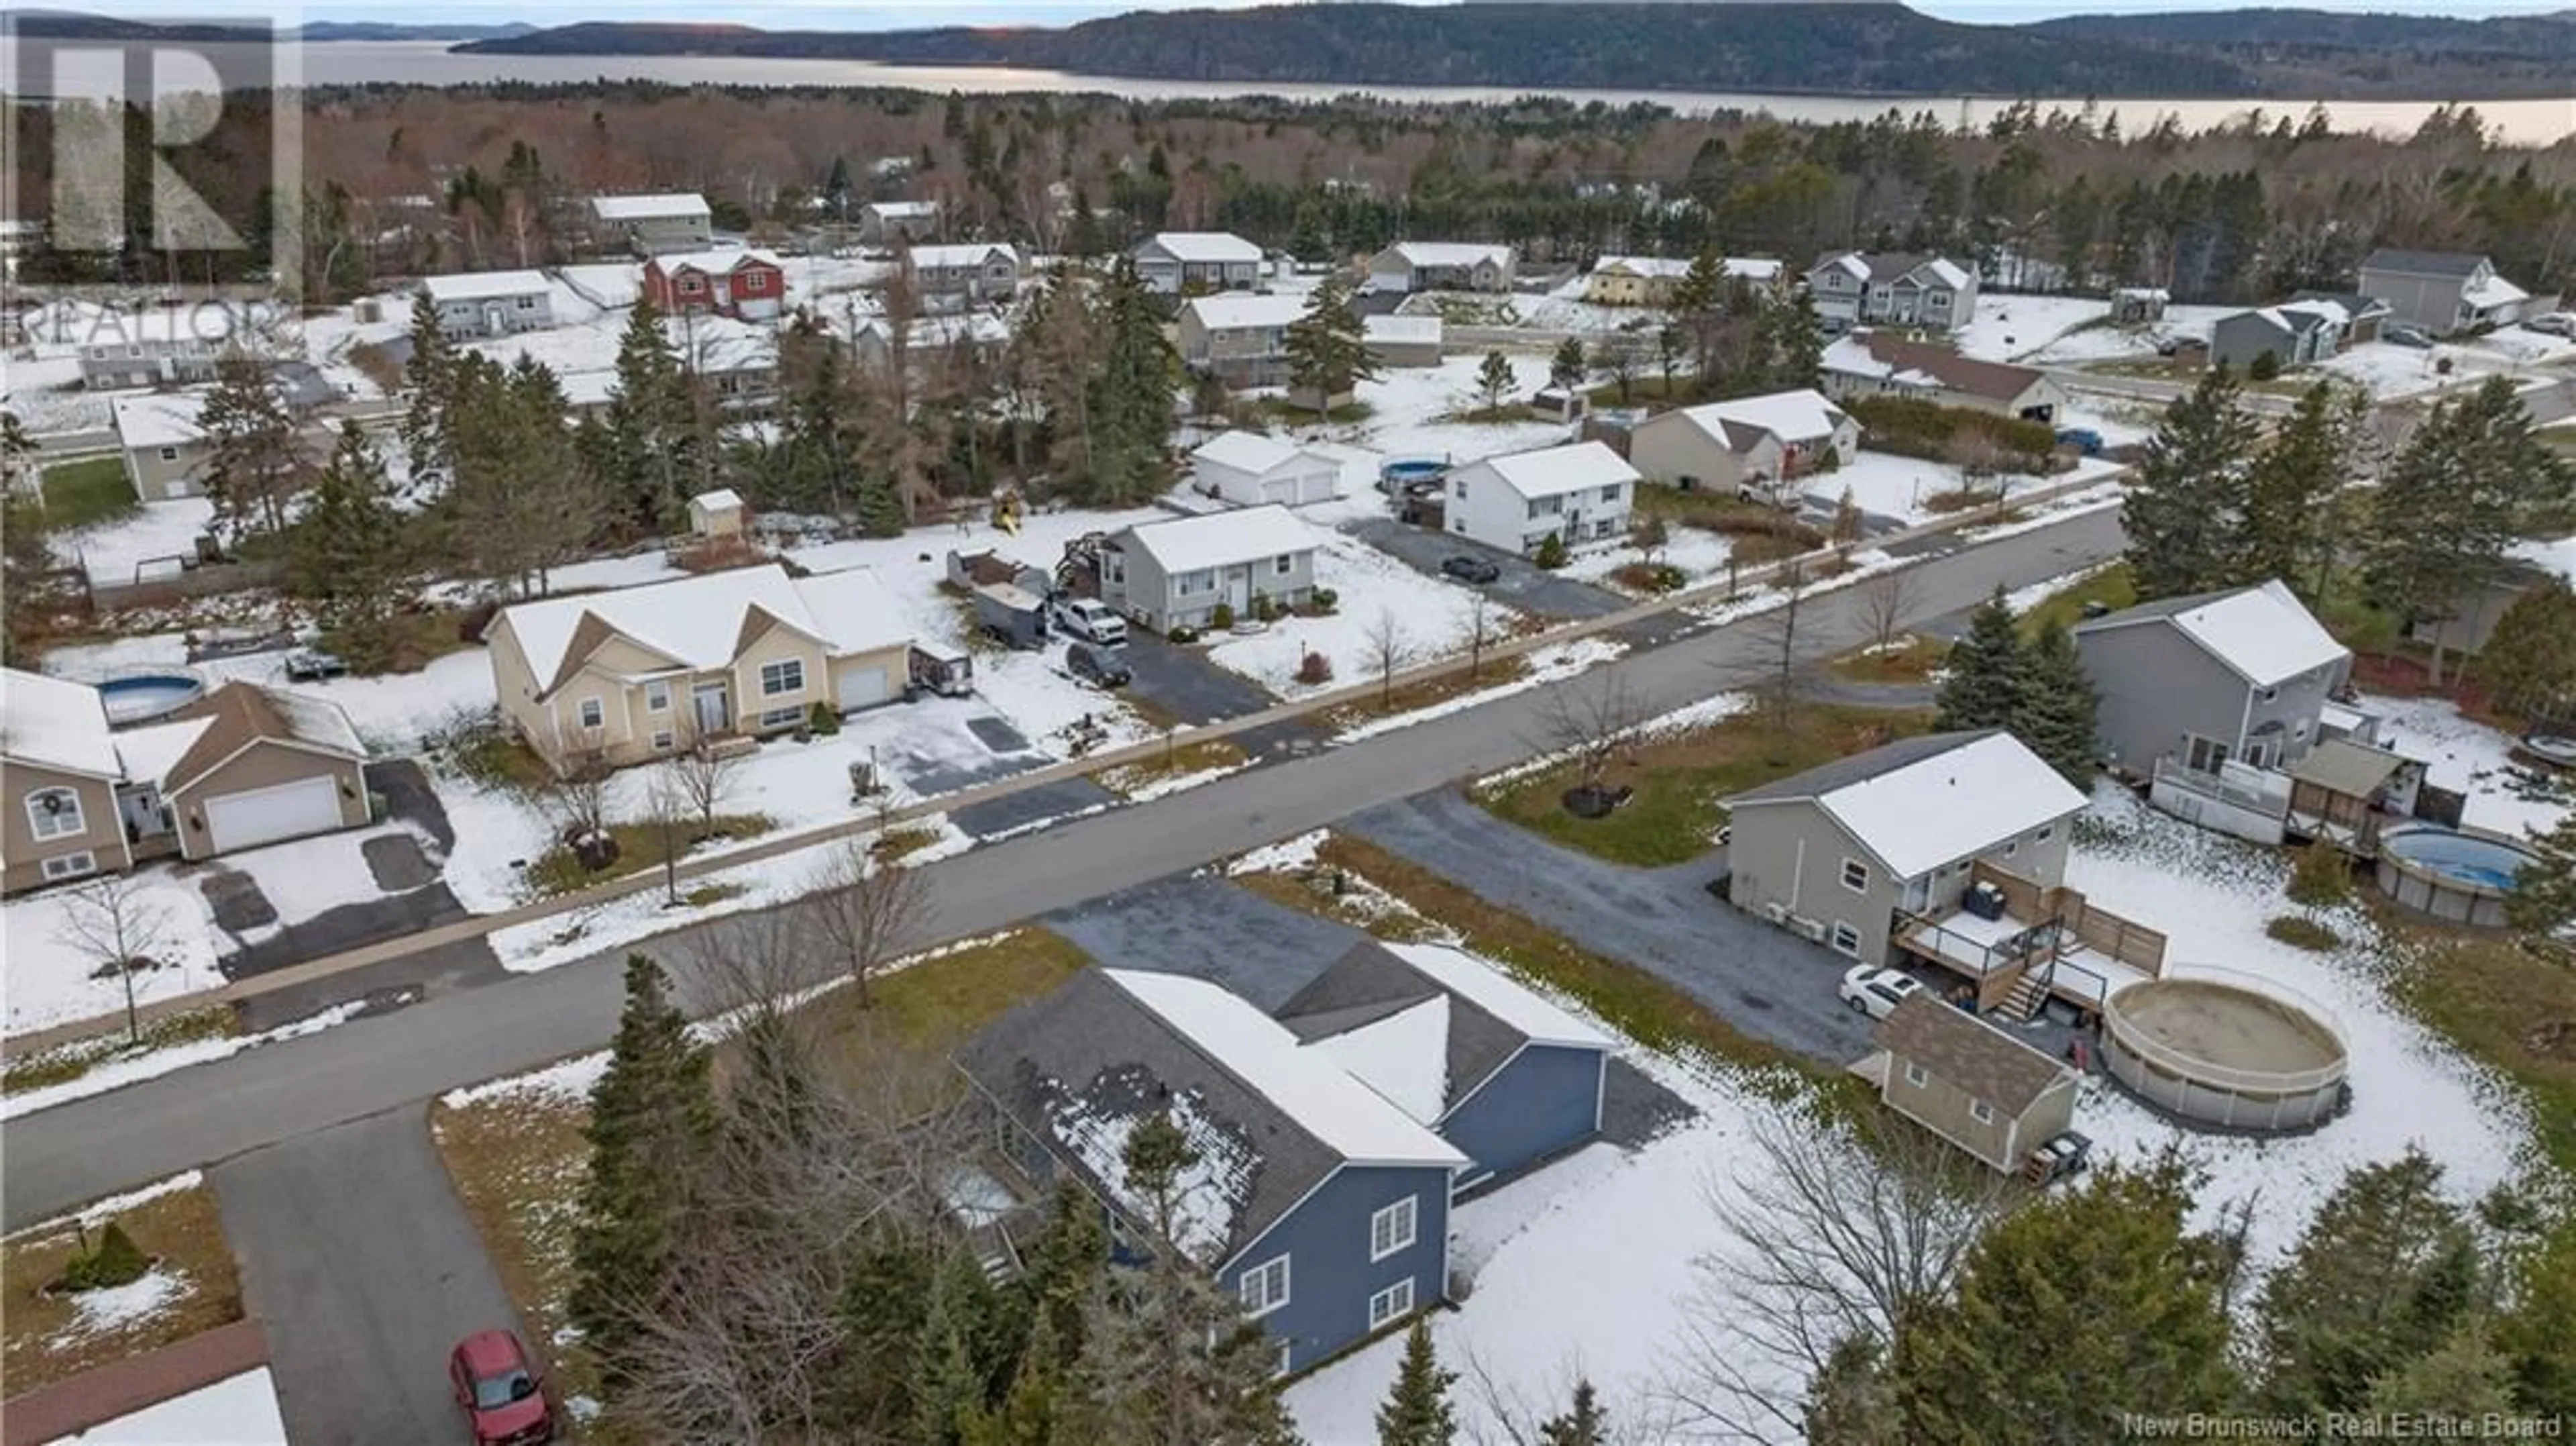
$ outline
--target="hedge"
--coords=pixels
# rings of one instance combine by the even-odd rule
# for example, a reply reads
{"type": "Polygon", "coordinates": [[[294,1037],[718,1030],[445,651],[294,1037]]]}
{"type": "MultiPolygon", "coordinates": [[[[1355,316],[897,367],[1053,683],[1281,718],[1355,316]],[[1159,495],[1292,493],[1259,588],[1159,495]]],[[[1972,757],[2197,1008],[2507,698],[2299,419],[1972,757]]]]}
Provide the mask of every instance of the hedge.
{"type": "Polygon", "coordinates": [[[1842,405],[1866,429],[1868,446],[1876,450],[1935,461],[1951,461],[1951,449],[1959,436],[1982,436],[1993,442],[2015,464],[2036,471],[2055,447],[2055,432],[2047,424],[1963,408],[1947,407],[1920,397],[1883,396],[1851,399],[1842,405]]]}

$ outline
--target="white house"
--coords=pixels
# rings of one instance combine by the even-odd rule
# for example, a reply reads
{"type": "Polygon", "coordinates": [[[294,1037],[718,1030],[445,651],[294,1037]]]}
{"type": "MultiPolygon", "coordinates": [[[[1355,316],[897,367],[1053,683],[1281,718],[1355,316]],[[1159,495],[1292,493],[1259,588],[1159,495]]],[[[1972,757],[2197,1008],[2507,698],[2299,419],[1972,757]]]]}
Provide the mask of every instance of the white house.
{"type": "Polygon", "coordinates": [[[1436,290],[1498,292],[1511,290],[1516,257],[1511,246],[1499,244],[1407,241],[1390,246],[1371,259],[1368,289],[1378,292],[1405,293],[1436,290]]]}
{"type": "Polygon", "coordinates": [[[1685,489],[1712,488],[1763,501],[1786,503],[1796,498],[1795,481],[1823,467],[1850,462],[1858,451],[1860,427],[1847,413],[1813,389],[1803,389],[1697,405],[1656,414],[1631,430],[1629,457],[1646,477],[1685,489]]]}
{"type": "Polygon", "coordinates": [[[1220,605],[1238,619],[1252,615],[1258,598],[1284,608],[1306,603],[1314,589],[1317,534],[1284,506],[1265,505],[1127,527],[1107,538],[1100,548],[1100,601],[1156,632],[1212,626],[1220,605]]]}
{"type": "Polygon", "coordinates": [[[1147,289],[1155,294],[1175,296],[1207,291],[1249,290],[1257,286],[1264,256],[1258,245],[1228,232],[1161,232],[1138,244],[1130,254],[1147,289]]]}
{"type": "Polygon", "coordinates": [[[1341,463],[1336,459],[1260,433],[1236,430],[1224,432],[1195,450],[1190,457],[1193,485],[1198,491],[1244,507],[1270,503],[1294,505],[1328,501],[1340,494],[1341,463]]]}
{"type": "Polygon", "coordinates": [[[491,338],[551,328],[554,324],[550,283],[542,272],[533,270],[449,274],[423,278],[420,284],[436,312],[439,331],[452,341],[491,338]]]}
{"type": "Polygon", "coordinates": [[[1608,542],[1627,535],[1639,472],[1605,443],[1588,441],[1485,459],[1450,473],[1445,509],[1447,532],[1513,553],[1533,553],[1549,534],[1560,535],[1568,547],[1608,542]]]}

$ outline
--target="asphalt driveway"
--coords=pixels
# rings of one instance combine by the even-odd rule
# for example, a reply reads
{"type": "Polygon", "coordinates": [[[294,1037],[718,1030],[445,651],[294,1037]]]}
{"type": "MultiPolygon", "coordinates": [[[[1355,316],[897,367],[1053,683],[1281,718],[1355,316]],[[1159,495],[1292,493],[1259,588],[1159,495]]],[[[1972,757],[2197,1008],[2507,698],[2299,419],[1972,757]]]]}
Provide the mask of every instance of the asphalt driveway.
{"type": "Polygon", "coordinates": [[[1348,830],[1451,879],[1490,903],[1526,914],[1586,948],[1645,970],[1685,991],[1748,1034],[1838,1069],[1868,1052],[1868,1027],[1839,1002],[1835,988],[1848,960],[1743,914],[1705,891],[1723,866],[1715,856],[1672,868],[1645,870],[1615,865],[1557,845],[1500,820],[1455,791],[1444,789],[1377,806],[1344,821],[1348,830]]]}
{"type": "Polygon", "coordinates": [[[1580,619],[1610,614],[1631,605],[1630,600],[1610,591],[1539,568],[1527,559],[1442,533],[1428,531],[1388,518],[1370,518],[1347,524],[1344,530],[1425,574],[1439,578],[1441,561],[1450,555],[1467,552],[1494,562],[1500,571],[1497,581],[1481,585],[1481,590],[1510,607],[1549,619],[1580,619]]]}
{"type": "MultiPolygon", "coordinates": [[[[1129,696],[1187,724],[1202,725],[1264,711],[1278,701],[1248,678],[1217,665],[1197,650],[1176,645],[1140,629],[1132,629],[1122,651],[1133,675],[1125,690],[1129,696]]],[[[1303,720],[1291,720],[1238,734],[1235,742],[1254,757],[1311,751],[1317,736],[1303,720]]]]}
{"type": "Polygon", "coordinates": [[[210,1171],[226,1234],[240,1261],[247,1311],[265,1322],[277,1395],[288,1437],[300,1446],[366,1446],[465,1439],[466,1433],[444,1375],[447,1352],[464,1336],[485,1328],[523,1329],[430,1138],[423,1108],[411,1106],[304,1136],[236,1158],[210,1171]]]}

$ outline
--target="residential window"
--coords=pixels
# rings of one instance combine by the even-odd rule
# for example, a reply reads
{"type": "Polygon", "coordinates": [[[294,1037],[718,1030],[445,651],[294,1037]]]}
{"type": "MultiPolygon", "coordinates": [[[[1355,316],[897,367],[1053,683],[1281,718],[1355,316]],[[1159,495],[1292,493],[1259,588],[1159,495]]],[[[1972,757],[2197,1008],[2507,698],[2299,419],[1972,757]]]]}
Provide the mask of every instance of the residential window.
{"type": "Polygon", "coordinates": [[[577,724],[584,729],[598,729],[604,726],[604,706],[599,698],[583,698],[577,706],[577,724]]]}
{"type": "Polygon", "coordinates": [[[1929,1072],[1918,1063],[1908,1062],[1904,1069],[1904,1075],[1907,1085],[1916,1088],[1927,1088],[1930,1082],[1929,1072]]]}
{"type": "Polygon", "coordinates": [[[516,308],[521,311],[532,311],[536,309],[537,298],[524,295],[516,298],[516,308]]]}
{"type": "Polygon", "coordinates": [[[87,831],[80,797],[74,789],[53,787],[31,791],[26,797],[25,804],[31,823],[34,838],[38,840],[77,836],[87,831]]]}
{"type": "Polygon", "coordinates": [[[802,708],[790,707],[766,710],[759,715],[759,725],[766,729],[790,727],[803,720],[805,713],[802,708]]]}
{"type": "Polygon", "coordinates": [[[1280,555],[1273,560],[1274,575],[1285,576],[1292,574],[1295,569],[1296,560],[1294,555],[1280,555]]]}
{"type": "Polygon", "coordinates": [[[1371,1261],[1380,1260],[1415,1243],[1417,1236],[1417,1197],[1408,1196],[1372,1213],[1370,1230],[1371,1261]]]}
{"type": "Polygon", "coordinates": [[[2035,844],[2048,842],[2053,836],[2054,828],[2053,824],[2043,826],[2032,836],[2035,844]]]}
{"type": "Polygon", "coordinates": [[[1282,1341],[1277,1344],[1274,1365],[1274,1377],[1284,1377],[1290,1373],[1292,1357],[1292,1342],[1282,1341]]]}
{"type": "Polygon", "coordinates": [[[678,282],[678,291],[684,295],[698,295],[704,290],[704,281],[693,273],[681,277],[678,282]]]}
{"type": "Polygon", "coordinates": [[[1177,594],[1187,596],[1215,591],[1216,573],[1209,569],[1202,569],[1181,574],[1174,580],[1173,587],[1177,594]]]}
{"type": "Polygon", "coordinates": [[[2267,702],[2276,701],[2279,691],[2277,687],[2267,687],[2262,690],[2261,697],[2262,701],[2267,702]]]}
{"type": "Polygon", "coordinates": [[[805,686],[802,660],[787,659],[762,665],[760,672],[760,685],[763,696],[776,696],[801,692],[805,686]]]}
{"type": "Polygon", "coordinates": [[[2006,857],[2011,857],[2017,854],[2019,843],[2019,839],[2006,842],[2003,852],[2006,857]]]}
{"type": "Polygon", "coordinates": [[[1248,1316],[1256,1318],[1284,1306],[1290,1300],[1290,1257],[1282,1255],[1247,1270],[1242,1277],[1238,1288],[1239,1298],[1248,1316]]]}
{"type": "Polygon", "coordinates": [[[1856,892],[1866,892],[1870,885],[1870,871],[1867,865],[1861,861],[1846,857],[1841,862],[1840,878],[1845,887],[1856,892]]]}
{"type": "Polygon", "coordinates": [[[1621,495],[1621,487],[1617,483],[1601,488],[1600,499],[1605,504],[1619,502],[1621,495]]]}
{"type": "Polygon", "coordinates": [[[164,446],[158,449],[158,454],[161,461],[168,462],[177,461],[178,455],[177,448],[170,446],[164,446]]]}
{"type": "Polygon", "coordinates": [[[1451,488],[1453,499],[1464,501],[1468,494],[1468,484],[1464,478],[1452,478],[1451,488]]]}
{"type": "Polygon", "coordinates": [[[669,709],[671,698],[670,684],[666,681],[648,681],[643,691],[647,710],[651,712],[663,712],[669,709]]]}
{"type": "Polygon", "coordinates": [[[95,872],[95,855],[87,850],[75,853],[46,858],[41,862],[41,872],[43,879],[50,882],[79,877],[95,872]]]}
{"type": "Polygon", "coordinates": [[[1414,1281],[1409,1277],[1372,1295],[1368,1303],[1369,1328],[1375,1330],[1410,1313],[1414,1304],[1414,1281]]]}
{"type": "Polygon", "coordinates": [[[1857,958],[1860,952],[1861,939],[1857,929],[1845,922],[1836,921],[1831,934],[1831,945],[1838,952],[1857,958]]]}
{"type": "Polygon", "coordinates": [[[2227,745],[2193,735],[2188,737],[2186,764],[2191,771],[2217,773],[2228,759],[2230,751],[2227,745]]]}
{"type": "Polygon", "coordinates": [[[669,751],[674,745],[674,735],[669,729],[653,732],[650,738],[650,747],[656,751],[669,751]]]}
{"type": "Polygon", "coordinates": [[[1971,1116],[1977,1123],[1991,1125],[1995,1120],[1995,1112],[1992,1106],[1983,1100],[1975,1100],[1970,1103],[1969,1109],[1971,1116]]]}

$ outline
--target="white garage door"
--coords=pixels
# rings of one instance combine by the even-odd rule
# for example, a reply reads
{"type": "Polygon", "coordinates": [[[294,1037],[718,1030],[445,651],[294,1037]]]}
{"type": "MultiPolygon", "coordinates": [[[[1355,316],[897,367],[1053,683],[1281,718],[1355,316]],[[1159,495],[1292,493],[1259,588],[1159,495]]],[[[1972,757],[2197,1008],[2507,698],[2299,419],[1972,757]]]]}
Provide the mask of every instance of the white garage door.
{"type": "Polygon", "coordinates": [[[1293,505],[1304,500],[1299,494],[1299,479],[1293,477],[1264,479],[1261,488],[1260,501],[1265,504],[1293,505]]]}
{"type": "Polygon", "coordinates": [[[205,803],[206,820],[215,852],[226,852],[286,838],[335,829],[341,821],[336,781],[325,776],[279,786],[212,798],[205,803]]]}
{"type": "Polygon", "coordinates": [[[1316,503],[1332,500],[1337,489],[1338,473],[1333,471],[1319,471],[1306,474],[1299,479],[1300,494],[1297,500],[1303,503],[1316,503]]]}
{"type": "Polygon", "coordinates": [[[886,672],[880,668],[854,668],[841,673],[837,682],[838,705],[842,711],[852,711],[885,702],[889,693],[886,672]]]}

